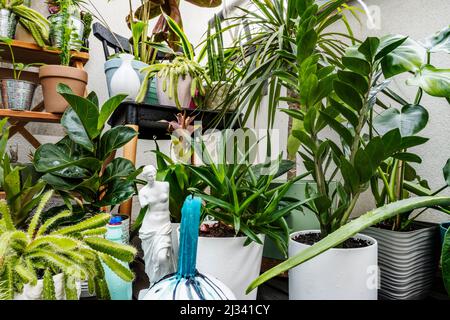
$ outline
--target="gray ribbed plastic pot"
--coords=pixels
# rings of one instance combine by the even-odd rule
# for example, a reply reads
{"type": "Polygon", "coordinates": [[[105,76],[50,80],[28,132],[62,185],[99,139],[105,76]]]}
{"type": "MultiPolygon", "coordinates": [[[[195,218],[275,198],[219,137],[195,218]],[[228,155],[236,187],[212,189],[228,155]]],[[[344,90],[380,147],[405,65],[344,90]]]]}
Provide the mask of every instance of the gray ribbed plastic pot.
{"type": "Polygon", "coordinates": [[[399,300],[405,300],[422,299],[428,296],[431,291],[439,259],[439,240],[438,225],[421,222],[414,222],[415,230],[406,232],[393,231],[374,227],[370,227],[361,233],[374,237],[378,242],[378,260],[381,276],[380,290],[378,291],[380,299],[399,300]]]}

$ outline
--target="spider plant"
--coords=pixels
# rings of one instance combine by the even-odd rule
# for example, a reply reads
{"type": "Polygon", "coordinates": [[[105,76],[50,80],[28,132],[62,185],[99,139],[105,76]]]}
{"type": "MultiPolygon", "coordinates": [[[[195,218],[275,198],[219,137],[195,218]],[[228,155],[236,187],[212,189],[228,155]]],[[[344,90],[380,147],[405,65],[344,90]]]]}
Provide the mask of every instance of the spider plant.
{"type": "Polygon", "coordinates": [[[145,73],[145,77],[143,81],[138,95],[136,99],[137,102],[143,102],[148,89],[149,81],[156,75],[163,81],[162,88],[164,92],[168,91],[168,95],[170,99],[174,99],[177,107],[181,109],[178,93],[178,82],[180,78],[184,78],[188,76],[192,78],[190,89],[191,96],[195,98],[198,92],[201,96],[205,96],[204,82],[209,83],[210,81],[203,67],[194,60],[194,50],[187,37],[181,28],[171,17],[164,15],[168,22],[169,27],[178,35],[183,51],[182,55],[168,48],[163,49],[161,45],[159,50],[164,50],[175,56],[174,60],[168,63],[157,63],[141,69],[141,73],[145,73]]]}

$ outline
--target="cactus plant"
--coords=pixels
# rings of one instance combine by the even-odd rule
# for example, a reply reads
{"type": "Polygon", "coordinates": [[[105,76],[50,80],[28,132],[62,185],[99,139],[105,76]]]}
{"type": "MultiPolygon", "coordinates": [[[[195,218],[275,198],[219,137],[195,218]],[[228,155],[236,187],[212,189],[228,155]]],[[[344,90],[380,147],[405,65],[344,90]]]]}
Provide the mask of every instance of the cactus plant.
{"type": "Polygon", "coordinates": [[[66,299],[76,299],[75,281],[88,280],[90,293],[95,291],[99,299],[107,299],[109,294],[101,261],[120,277],[126,281],[132,281],[134,277],[133,273],[119,264],[116,260],[131,262],[136,254],[136,249],[130,246],[118,244],[105,239],[101,236],[107,231],[105,227],[110,218],[110,214],[100,214],[73,225],[55,227],[58,221],[71,215],[71,211],[65,210],[48,219],[42,219],[42,211],[54,192],[49,191],[40,196],[39,204],[26,229],[22,230],[15,227],[11,215],[11,210],[5,200],[0,200],[0,298],[13,299],[15,295],[22,292],[25,284],[36,285],[39,276],[43,274],[43,299],[55,299],[55,286],[53,280],[54,275],[62,273],[64,277],[64,287],[66,299]]]}

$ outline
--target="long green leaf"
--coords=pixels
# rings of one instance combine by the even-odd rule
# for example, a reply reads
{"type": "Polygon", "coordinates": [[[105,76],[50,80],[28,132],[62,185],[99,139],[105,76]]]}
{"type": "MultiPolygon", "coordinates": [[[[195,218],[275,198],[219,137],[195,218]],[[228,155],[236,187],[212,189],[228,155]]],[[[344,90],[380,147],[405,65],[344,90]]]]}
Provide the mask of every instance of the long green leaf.
{"type": "Polygon", "coordinates": [[[425,207],[442,206],[446,206],[450,205],[450,197],[418,197],[399,201],[389,204],[383,207],[372,210],[346,224],[320,241],[304,250],[273,268],[267,271],[253,281],[246,290],[247,294],[263,283],[279,274],[297,266],[298,265],[307,261],[324,252],[329,249],[333,248],[360,232],[373,225],[402,213],[425,207]]]}

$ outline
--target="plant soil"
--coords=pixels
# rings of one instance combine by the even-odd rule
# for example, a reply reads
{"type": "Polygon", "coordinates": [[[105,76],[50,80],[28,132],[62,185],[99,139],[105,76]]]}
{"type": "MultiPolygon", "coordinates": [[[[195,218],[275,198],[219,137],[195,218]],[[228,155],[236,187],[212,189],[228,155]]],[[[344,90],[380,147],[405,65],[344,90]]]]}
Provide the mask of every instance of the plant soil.
{"type": "MultiPolygon", "coordinates": [[[[199,235],[199,236],[204,237],[236,237],[236,235],[234,228],[220,222],[218,222],[211,225],[207,224],[202,224],[200,228],[199,235]]],[[[242,236],[241,232],[237,236],[242,236]]]]}
{"type": "MultiPolygon", "coordinates": [[[[313,245],[319,241],[321,240],[320,233],[310,233],[306,234],[300,234],[291,239],[293,240],[300,243],[308,245],[313,245]]],[[[350,238],[345,241],[338,247],[341,248],[347,248],[345,249],[354,248],[361,248],[369,246],[372,244],[370,241],[362,239],[350,238]]]]}

